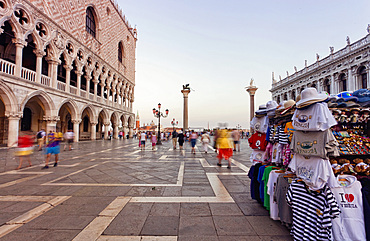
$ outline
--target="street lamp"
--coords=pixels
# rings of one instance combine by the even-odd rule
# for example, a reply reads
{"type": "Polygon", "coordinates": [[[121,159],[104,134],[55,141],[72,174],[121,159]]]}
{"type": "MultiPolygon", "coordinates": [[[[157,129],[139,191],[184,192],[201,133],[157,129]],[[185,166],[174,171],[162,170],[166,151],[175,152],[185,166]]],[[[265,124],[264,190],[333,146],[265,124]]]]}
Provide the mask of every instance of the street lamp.
{"type": "Polygon", "coordinates": [[[238,124],[236,127],[238,131],[241,127],[239,124],[238,124]]]}
{"type": "Polygon", "coordinates": [[[173,131],[175,131],[175,126],[178,125],[178,121],[174,120],[176,119],[174,117],[172,121],[171,120],[171,124],[173,127],[173,131]]]}
{"type": "Polygon", "coordinates": [[[154,117],[158,118],[158,132],[157,141],[157,145],[161,145],[162,143],[161,144],[160,129],[160,121],[161,115],[164,119],[165,118],[168,116],[169,111],[167,108],[165,111],[166,114],[164,116],[163,112],[160,111],[161,107],[161,105],[159,102],[158,106],[158,110],[154,108],[153,109],[153,113],[154,117]]]}

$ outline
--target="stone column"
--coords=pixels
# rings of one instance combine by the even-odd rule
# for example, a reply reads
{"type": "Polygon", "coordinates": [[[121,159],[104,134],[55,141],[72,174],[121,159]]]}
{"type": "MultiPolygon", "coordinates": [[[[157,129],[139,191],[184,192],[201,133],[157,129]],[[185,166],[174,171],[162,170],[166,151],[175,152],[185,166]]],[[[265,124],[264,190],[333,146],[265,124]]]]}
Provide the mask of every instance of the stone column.
{"type": "Polygon", "coordinates": [[[86,98],[89,99],[90,91],[90,85],[91,75],[86,74],[85,76],[86,82],[86,98]]]}
{"type": "Polygon", "coordinates": [[[45,116],[44,115],[43,120],[46,121],[46,131],[47,135],[50,131],[57,131],[57,122],[59,121],[60,117],[58,116],[45,116]]]}
{"type": "Polygon", "coordinates": [[[94,84],[94,101],[98,100],[97,99],[97,91],[98,85],[99,79],[98,81],[98,76],[94,76],[93,82],[94,84]]]}
{"type": "Polygon", "coordinates": [[[41,83],[42,67],[42,59],[43,57],[46,53],[42,50],[35,49],[34,52],[36,56],[36,78],[35,82],[37,83],[41,83]]]}
{"type": "Polygon", "coordinates": [[[133,138],[133,132],[134,134],[133,130],[133,127],[129,127],[129,138],[133,138]]]}
{"type": "MultiPolygon", "coordinates": [[[[258,88],[255,86],[251,85],[247,87],[246,86],[246,91],[249,93],[250,97],[250,120],[252,120],[254,116],[255,111],[254,109],[255,103],[254,105],[254,100],[255,92],[256,92],[258,88]]],[[[280,102],[282,99],[281,97],[280,102]]]]}
{"type": "Polygon", "coordinates": [[[80,96],[81,82],[81,77],[83,73],[82,71],[76,71],[77,79],[77,90],[76,95],[80,96]]]}
{"type": "Polygon", "coordinates": [[[112,106],[115,106],[115,99],[116,91],[114,87],[112,89],[112,106]]]}
{"type": "Polygon", "coordinates": [[[15,65],[16,63],[15,70],[15,76],[20,77],[21,77],[22,62],[23,56],[23,49],[27,44],[27,42],[21,39],[17,38],[18,39],[12,39],[12,41],[14,44],[16,48],[16,52],[15,65]]]}
{"type": "Polygon", "coordinates": [[[74,67],[70,66],[65,65],[64,67],[66,70],[66,90],[64,90],[68,93],[70,93],[70,73],[73,68],[74,67]]]}
{"type": "Polygon", "coordinates": [[[110,123],[104,123],[105,128],[104,135],[104,139],[107,140],[108,138],[108,134],[110,123]]]}
{"type": "Polygon", "coordinates": [[[183,117],[183,128],[185,132],[188,128],[188,96],[190,92],[190,88],[188,89],[184,88],[185,89],[181,90],[181,93],[183,93],[184,102],[183,117]]]}
{"type": "Polygon", "coordinates": [[[19,121],[21,117],[21,113],[17,114],[12,113],[12,114],[7,115],[8,121],[8,137],[7,146],[9,147],[13,147],[17,146],[18,137],[19,133],[19,121]]]}
{"type": "Polygon", "coordinates": [[[109,105],[109,101],[111,100],[109,100],[110,94],[110,86],[108,83],[107,88],[107,95],[106,104],[109,105]]]}
{"type": "Polygon", "coordinates": [[[113,127],[114,128],[113,131],[113,137],[114,139],[118,139],[119,129],[118,128],[118,124],[114,124],[113,127]]]}
{"type": "Polygon", "coordinates": [[[60,65],[61,61],[60,60],[53,57],[47,57],[46,59],[48,63],[50,68],[49,71],[50,71],[49,75],[51,79],[51,87],[53,88],[57,88],[57,68],[59,63],[60,65]]]}
{"type": "Polygon", "coordinates": [[[99,123],[95,122],[91,122],[90,125],[91,123],[91,140],[96,140],[96,125],[99,123]]]}
{"type": "Polygon", "coordinates": [[[353,79],[352,68],[352,67],[348,69],[347,87],[347,91],[352,91],[356,90],[354,88],[354,84],[355,84],[353,79]]]}
{"type": "Polygon", "coordinates": [[[103,104],[104,94],[104,90],[105,84],[104,83],[100,83],[101,89],[101,100],[103,104]]]}
{"type": "Polygon", "coordinates": [[[76,120],[72,120],[73,126],[74,138],[74,142],[79,142],[79,134],[80,124],[82,120],[80,119],[74,119],[76,120]]]}

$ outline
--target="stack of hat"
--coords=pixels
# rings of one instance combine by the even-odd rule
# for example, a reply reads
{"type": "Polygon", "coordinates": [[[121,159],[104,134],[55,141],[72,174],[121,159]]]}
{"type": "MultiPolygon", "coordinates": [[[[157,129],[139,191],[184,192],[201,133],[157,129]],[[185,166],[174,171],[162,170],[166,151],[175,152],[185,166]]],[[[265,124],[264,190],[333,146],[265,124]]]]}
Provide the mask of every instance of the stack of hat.
{"type": "Polygon", "coordinates": [[[359,105],[363,107],[370,107],[370,90],[366,89],[360,89],[354,92],[353,91],[353,96],[356,97],[357,97],[359,105]]]}
{"type": "Polygon", "coordinates": [[[370,107],[370,91],[364,89],[363,90],[359,90],[352,93],[351,91],[345,91],[340,93],[336,95],[330,95],[328,101],[328,107],[331,108],[357,108],[363,106],[369,105],[370,107]],[[358,96],[362,93],[366,95],[365,91],[367,91],[369,96],[368,97],[364,96],[362,97],[358,96]]]}
{"type": "Polygon", "coordinates": [[[268,101],[266,104],[266,105],[260,105],[260,108],[255,113],[256,116],[262,116],[267,115],[269,116],[274,115],[274,111],[276,110],[277,105],[276,101],[268,101]],[[264,109],[263,106],[265,107],[264,109]],[[261,108],[262,107],[262,110],[261,108]]]}
{"type": "Polygon", "coordinates": [[[318,93],[316,89],[311,87],[309,88],[304,89],[301,94],[301,98],[296,104],[296,108],[299,109],[303,109],[312,105],[316,103],[326,101],[329,97],[327,93],[322,93],[324,92],[318,93]]]}

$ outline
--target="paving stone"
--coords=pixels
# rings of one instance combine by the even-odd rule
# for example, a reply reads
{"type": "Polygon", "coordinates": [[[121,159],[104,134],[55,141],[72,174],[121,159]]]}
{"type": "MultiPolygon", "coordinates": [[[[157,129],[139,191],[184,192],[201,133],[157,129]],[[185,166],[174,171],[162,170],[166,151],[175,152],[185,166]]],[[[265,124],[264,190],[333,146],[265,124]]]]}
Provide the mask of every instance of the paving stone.
{"type": "Polygon", "coordinates": [[[217,240],[222,241],[261,241],[262,239],[262,238],[258,236],[247,235],[245,236],[221,236],[217,237],[220,238],[217,240]]]}
{"type": "Polygon", "coordinates": [[[251,204],[253,203],[237,203],[237,204],[243,213],[247,216],[269,216],[269,212],[260,204],[256,202],[257,203],[251,204]]]}
{"type": "Polygon", "coordinates": [[[20,232],[19,229],[16,230],[8,234],[1,238],[0,239],[2,241],[30,241],[28,240],[36,241],[43,240],[41,237],[44,235],[49,233],[49,231],[47,230],[26,230],[26,232],[20,232]]]}
{"type": "Polygon", "coordinates": [[[213,217],[214,216],[231,216],[244,215],[236,204],[232,203],[209,203],[210,209],[213,217]]]}
{"type": "Polygon", "coordinates": [[[213,216],[213,218],[217,232],[218,236],[229,235],[241,235],[239,236],[248,235],[257,235],[257,234],[253,229],[253,228],[246,218],[247,217],[241,216],[213,216]]]}
{"type": "Polygon", "coordinates": [[[286,227],[285,227],[280,223],[282,222],[272,220],[269,216],[248,216],[247,219],[253,227],[253,228],[257,233],[259,235],[272,235],[270,234],[279,235],[289,235],[289,232],[286,227]]]}
{"type": "Polygon", "coordinates": [[[152,207],[149,215],[152,216],[173,216],[178,217],[180,212],[180,203],[154,203],[152,207]]]}
{"type": "Polygon", "coordinates": [[[179,218],[178,216],[168,217],[170,216],[149,216],[146,220],[142,230],[141,235],[160,236],[178,236],[179,218]]]}
{"type": "Polygon", "coordinates": [[[266,241],[293,241],[293,237],[290,235],[285,235],[281,236],[275,235],[273,236],[260,236],[261,240],[266,241]]]}
{"type": "Polygon", "coordinates": [[[186,236],[184,235],[191,236],[216,236],[216,230],[213,222],[212,217],[205,217],[185,216],[180,216],[179,236],[186,236]]]}
{"type": "Polygon", "coordinates": [[[194,240],[199,241],[215,241],[219,240],[219,237],[217,236],[179,236],[178,239],[178,241],[196,241],[194,240]]]}
{"type": "Polygon", "coordinates": [[[188,216],[211,216],[211,212],[208,203],[181,203],[180,211],[180,215],[181,217],[188,216]]]}

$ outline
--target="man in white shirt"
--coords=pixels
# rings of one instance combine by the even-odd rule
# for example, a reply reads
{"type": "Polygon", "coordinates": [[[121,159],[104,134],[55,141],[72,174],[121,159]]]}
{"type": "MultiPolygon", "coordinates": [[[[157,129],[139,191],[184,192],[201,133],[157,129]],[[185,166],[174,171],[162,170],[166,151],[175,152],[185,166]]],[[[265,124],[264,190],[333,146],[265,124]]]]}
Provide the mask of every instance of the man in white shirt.
{"type": "Polygon", "coordinates": [[[141,150],[145,150],[145,142],[147,137],[145,132],[142,132],[140,136],[141,146],[141,150]]]}

